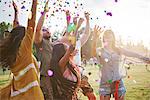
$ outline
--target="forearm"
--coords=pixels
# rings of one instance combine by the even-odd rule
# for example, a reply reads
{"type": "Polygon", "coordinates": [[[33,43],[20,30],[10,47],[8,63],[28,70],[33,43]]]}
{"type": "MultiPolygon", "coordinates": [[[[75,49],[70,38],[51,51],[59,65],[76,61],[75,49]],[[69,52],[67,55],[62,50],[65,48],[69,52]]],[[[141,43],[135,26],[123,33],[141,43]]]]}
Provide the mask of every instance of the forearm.
{"type": "Polygon", "coordinates": [[[15,27],[19,25],[18,17],[18,13],[15,12],[13,24],[13,27],[15,27]]]}
{"type": "Polygon", "coordinates": [[[70,54],[66,52],[64,56],[63,56],[59,62],[59,66],[61,67],[65,67],[69,60],[70,54]]]}
{"type": "Polygon", "coordinates": [[[46,12],[42,12],[44,13],[40,15],[42,16],[40,17],[38,22],[37,25],[36,30],[41,30],[44,22],[44,17],[45,19],[46,12]]]}
{"type": "Polygon", "coordinates": [[[121,48],[121,51],[123,55],[130,57],[138,58],[141,59],[145,57],[141,55],[135,52],[134,52],[121,48]]]}
{"type": "Polygon", "coordinates": [[[88,20],[86,23],[86,26],[85,31],[82,37],[81,38],[81,47],[86,43],[90,35],[90,25],[88,20]]]}
{"type": "Polygon", "coordinates": [[[98,39],[94,38],[92,44],[92,52],[91,50],[92,57],[96,57],[96,50],[97,44],[97,40],[98,39]]]}
{"type": "Polygon", "coordinates": [[[38,22],[36,29],[34,42],[37,43],[41,43],[43,37],[42,30],[43,25],[45,16],[46,14],[46,12],[44,12],[41,16],[38,22]]]}
{"type": "Polygon", "coordinates": [[[33,33],[34,31],[36,18],[36,12],[37,4],[37,0],[32,0],[32,8],[31,6],[32,18],[30,19],[28,19],[28,24],[27,29],[30,27],[34,28],[33,29],[33,33]]]}

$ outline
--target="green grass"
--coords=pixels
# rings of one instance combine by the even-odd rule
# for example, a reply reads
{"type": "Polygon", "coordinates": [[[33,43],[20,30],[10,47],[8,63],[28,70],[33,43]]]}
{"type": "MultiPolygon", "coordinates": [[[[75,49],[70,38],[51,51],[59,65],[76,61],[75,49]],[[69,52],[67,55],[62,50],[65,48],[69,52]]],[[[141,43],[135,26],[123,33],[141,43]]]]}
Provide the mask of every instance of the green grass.
{"type": "MultiPolygon", "coordinates": [[[[150,100],[150,72],[147,72],[145,68],[146,67],[142,65],[138,65],[136,66],[131,66],[131,68],[132,69],[128,70],[128,76],[129,74],[130,78],[125,78],[124,81],[127,91],[126,94],[126,100],[150,100]],[[136,82],[133,81],[135,80],[136,82]]],[[[96,80],[99,80],[99,67],[97,66],[88,66],[85,68],[86,70],[85,74],[89,77],[89,81],[94,89],[94,93],[96,94],[97,98],[97,100],[99,100],[99,96],[98,92],[99,86],[99,82],[96,82],[96,80]],[[88,75],[89,72],[93,73],[90,75],[88,75]]],[[[10,82],[9,71],[6,71],[8,72],[4,74],[6,75],[2,75],[2,71],[0,68],[0,88],[4,87],[5,86],[10,82]]],[[[80,93],[79,92],[80,100],[88,100],[87,97],[84,96],[80,93]]]]}

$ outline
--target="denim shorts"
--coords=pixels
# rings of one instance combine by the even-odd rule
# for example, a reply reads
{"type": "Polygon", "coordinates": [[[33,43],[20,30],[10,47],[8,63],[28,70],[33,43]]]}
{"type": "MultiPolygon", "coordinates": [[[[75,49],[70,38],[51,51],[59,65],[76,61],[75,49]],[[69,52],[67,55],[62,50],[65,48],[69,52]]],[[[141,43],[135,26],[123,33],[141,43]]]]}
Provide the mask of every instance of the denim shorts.
{"type": "MultiPolygon", "coordinates": [[[[112,89],[110,84],[112,83],[108,84],[100,84],[99,93],[99,94],[104,96],[114,94],[115,92],[115,88],[112,89]]],[[[118,90],[119,96],[125,95],[126,91],[126,89],[124,85],[123,80],[120,80],[120,82],[118,90]]]]}

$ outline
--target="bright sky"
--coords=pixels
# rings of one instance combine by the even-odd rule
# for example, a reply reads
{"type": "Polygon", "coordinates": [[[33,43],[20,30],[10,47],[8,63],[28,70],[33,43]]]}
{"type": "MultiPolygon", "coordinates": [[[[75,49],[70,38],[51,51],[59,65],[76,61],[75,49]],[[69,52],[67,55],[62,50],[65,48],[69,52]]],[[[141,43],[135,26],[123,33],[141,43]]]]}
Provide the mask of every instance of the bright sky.
{"type": "MultiPolygon", "coordinates": [[[[65,17],[65,13],[60,11],[60,10],[57,12],[55,11],[61,7],[57,6],[60,3],[63,7],[60,8],[63,9],[68,9],[72,12],[73,15],[80,14],[81,17],[85,17],[83,15],[84,11],[89,11],[90,13],[90,17],[92,18],[90,21],[91,27],[93,28],[95,24],[99,25],[104,28],[105,25],[105,29],[110,28],[115,32],[116,37],[122,36],[121,37],[124,41],[131,41],[134,43],[140,42],[141,40],[143,41],[145,46],[147,46],[150,50],[150,0],[118,0],[118,2],[115,2],[115,0],[49,0],[49,7],[51,7],[50,11],[48,13],[48,18],[46,18],[45,22],[45,26],[48,26],[53,33],[56,30],[61,32],[64,28],[66,25],[65,17]],[[108,16],[104,11],[113,13],[112,14],[112,16],[108,16]],[[52,15],[53,9],[55,12],[54,16],[50,17],[51,13],[52,15]],[[77,5],[78,3],[77,9],[75,9],[75,5],[77,5]],[[69,2],[69,4],[65,3],[65,1],[69,2]],[[56,2],[55,6],[54,2],[56,2]],[[63,6],[66,5],[66,7],[63,6]]],[[[12,23],[13,19],[13,14],[14,12],[12,6],[9,7],[10,3],[11,5],[11,0],[0,0],[0,22],[4,21],[12,23]],[[11,14],[11,16],[8,15],[11,14]]],[[[30,5],[32,5],[28,3],[33,0],[26,0],[27,2],[23,2],[25,3],[21,4],[24,0],[15,0],[19,8],[19,20],[21,24],[22,25],[26,26],[27,18],[29,16],[29,12],[25,10],[30,9],[30,5]],[[21,8],[24,4],[25,8],[21,9],[21,8]]],[[[39,6],[38,12],[41,12],[43,9],[40,7],[44,6],[44,2],[47,0],[39,0],[39,6]]],[[[37,15],[38,19],[40,17],[40,13],[38,13],[37,15]]],[[[84,23],[83,27],[86,24],[84,23]]]]}

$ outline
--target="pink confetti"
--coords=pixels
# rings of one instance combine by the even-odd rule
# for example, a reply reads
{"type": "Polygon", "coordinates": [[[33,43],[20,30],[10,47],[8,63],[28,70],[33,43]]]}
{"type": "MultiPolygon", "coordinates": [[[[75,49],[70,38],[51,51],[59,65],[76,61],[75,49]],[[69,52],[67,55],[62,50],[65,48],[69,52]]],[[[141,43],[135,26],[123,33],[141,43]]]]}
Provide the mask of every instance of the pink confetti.
{"type": "Polygon", "coordinates": [[[67,21],[70,21],[71,17],[72,16],[67,16],[67,21]]]}
{"type": "Polygon", "coordinates": [[[48,70],[48,76],[52,77],[51,76],[53,75],[53,71],[52,70],[48,70]]]}
{"type": "Polygon", "coordinates": [[[44,50],[42,49],[44,48],[40,48],[40,51],[44,50]]]}

